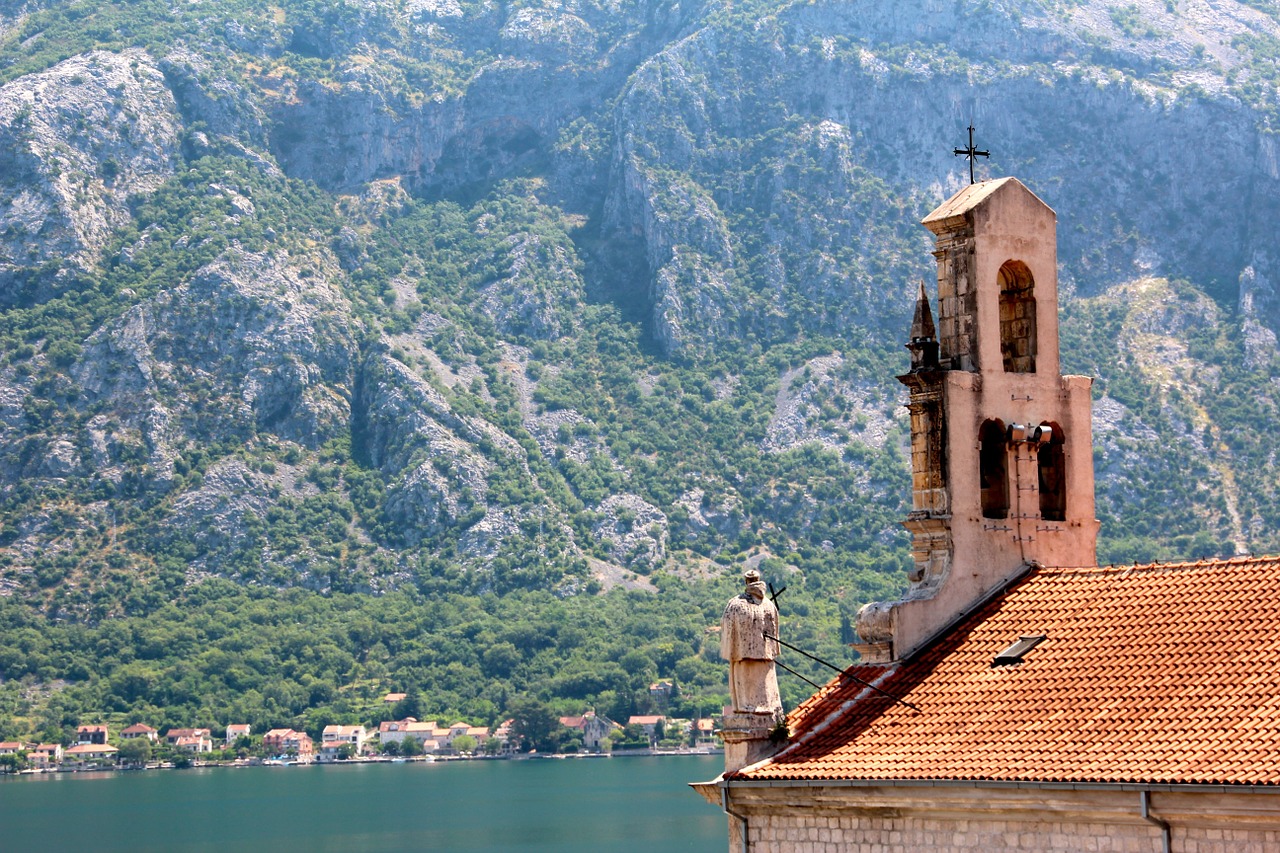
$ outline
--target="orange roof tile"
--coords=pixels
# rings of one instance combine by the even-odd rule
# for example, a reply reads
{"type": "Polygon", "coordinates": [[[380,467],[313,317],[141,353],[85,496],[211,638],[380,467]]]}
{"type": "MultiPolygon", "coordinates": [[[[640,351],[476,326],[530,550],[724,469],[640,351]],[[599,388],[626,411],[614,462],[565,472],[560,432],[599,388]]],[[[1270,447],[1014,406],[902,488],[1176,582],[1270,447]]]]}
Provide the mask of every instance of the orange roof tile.
{"type": "Polygon", "coordinates": [[[841,675],[791,713],[792,744],[772,758],[727,777],[764,780],[993,780],[998,781],[1280,784],[1280,596],[1280,556],[1112,568],[1034,570],[908,662],[885,666],[854,666],[846,672],[920,708],[919,713],[841,675]],[[994,658],[1025,634],[1046,636],[1019,663],[992,668],[994,658]]]}
{"type": "Polygon", "coordinates": [[[64,754],[73,756],[86,755],[103,755],[119,752],[116,747],[108,745],[84,744],[78,744],[64,750],[64,754]]]}

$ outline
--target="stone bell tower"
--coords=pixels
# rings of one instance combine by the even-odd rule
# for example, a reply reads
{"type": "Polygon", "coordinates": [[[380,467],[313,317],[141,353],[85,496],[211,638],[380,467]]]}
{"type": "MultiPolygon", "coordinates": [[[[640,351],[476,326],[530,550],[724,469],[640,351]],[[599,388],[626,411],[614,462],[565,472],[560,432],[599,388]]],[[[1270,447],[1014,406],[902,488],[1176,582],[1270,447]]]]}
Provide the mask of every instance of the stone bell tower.
{"type": "Polygon", "coordinates": [[[913,568],[904,600],[866,605],[858,616],[859,649],[867,662],[890,662],[910,656],[971,607],[1032,566],[1095,566],[1096,521],[1092,459],[1090,377],[1061,375],[1059,364],[1055,212],[1015,178],[1004,178],[966,186],[922,220],[937,239],[937,325],[924,284],[920,286],[910,340],[911,370],[899,378],[908,388],[911,426],[912,508],[904,524],[912,534],[913,568]]]}

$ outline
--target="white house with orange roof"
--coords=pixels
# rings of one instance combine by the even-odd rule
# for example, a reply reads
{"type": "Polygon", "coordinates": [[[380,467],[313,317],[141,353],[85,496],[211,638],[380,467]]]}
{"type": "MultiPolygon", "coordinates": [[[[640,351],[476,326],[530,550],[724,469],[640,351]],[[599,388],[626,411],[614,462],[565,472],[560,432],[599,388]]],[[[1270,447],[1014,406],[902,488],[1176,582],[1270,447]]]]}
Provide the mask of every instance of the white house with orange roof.
{"type": "Polygon", "coordinates": [[[332,760],[338,757],[344,746],[350,746],[357,756],[364,751],[364,747],[368,734],[364,726],[360,725],[330,725],[323,728],[320,755],[324,760],[332,760]]]}
{"type": "Polygon", "coordinates": [[[494,730],[492,736],[498,740],[501,745],[501,752],[504,754],[512,754],[517,751],[519,745],[513,734],[514,719],[507,719],[500,723],[494,730]]]}
{"type": "Polygon", "coordinates": [[[121,739],[129,740],[137,738],[143,738],[153,742],[158,741],[158,731],[151,727],[141,723],[135,723],[121,730],[120,735],[121,739]]]}
{"type": "Polygon", "coordinates": [[[308,762],[314,753],[314,744],[312,739],[305,733],[286,728],[270,729],[263,737],[263,748],[268,755],[279,756],[291,755],[308,762]]]}
{"type": "Polygon", "coordinates": [[[33,746],[28,752],[27,760],[34,769],[46,770],[55,767],[62,762],[64,753],[62,745],[54,743],[44,743],[33,746]]]}
{"type": "Polygon", "coordinates": [[[628,720],[628,725],[637,725],[641,727],[649,741],[651,747],[655,746],[658,740],[658,728],[661,724],[665,729],[666,718],[661,715],[632,715],[628,720]]]}
{"type": "Polygon", "coordinates": [[[64,761],[72,761],[80,763],[114,763],[118,749],[108,744],[80,743],[64,750],[63,755],[64,761]]]}
{"type": "Polygon", "coordinates": [[[165,736],[167,743],[179,749],[190,752],[203,753],[212,751],[212,741],[211,730],[204,728],[174,728],[166,731],[165,736]]]}
{"type": "MultiPolygon", "coordinates": [[[[408,717],[402,720],[382,721],[379,725],[378,736],[380,743],[401,742],[409,735],[410,725],[423,725],[414,718],[408,717]]],[[[434,731],[434,723],[429,727],[434,731]]]]}
{"type": "Polygon", "coordinates": [[[251,733],[251,724],[230,724],[226,727],[225,734],[225,742],[228,747],[232,746],[242,737],[248,737],[251,733]]]}

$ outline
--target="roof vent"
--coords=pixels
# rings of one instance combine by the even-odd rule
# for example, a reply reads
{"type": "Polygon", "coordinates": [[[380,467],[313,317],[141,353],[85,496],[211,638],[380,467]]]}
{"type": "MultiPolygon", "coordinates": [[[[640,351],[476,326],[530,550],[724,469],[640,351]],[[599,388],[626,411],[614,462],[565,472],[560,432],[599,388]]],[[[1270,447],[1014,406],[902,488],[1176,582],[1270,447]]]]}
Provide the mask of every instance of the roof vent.
{"type": "Polygon", "coordinates": [[[1022,662],[1024,656],[1039,643],[1046,639],[1046,635],[1023,635],[1015,642],[997,655],[991,664],[992,668],[1018,664],[1022,662]]]}

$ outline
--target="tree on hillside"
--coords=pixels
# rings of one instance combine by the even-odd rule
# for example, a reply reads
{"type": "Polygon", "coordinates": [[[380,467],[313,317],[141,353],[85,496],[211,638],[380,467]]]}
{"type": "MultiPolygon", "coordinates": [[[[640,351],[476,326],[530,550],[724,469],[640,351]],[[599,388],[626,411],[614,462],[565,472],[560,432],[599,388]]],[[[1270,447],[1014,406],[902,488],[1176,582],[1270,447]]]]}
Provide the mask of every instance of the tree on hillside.
{"type": "Polygon", "coordinates": [[[559,742],[557,735],[560,728],[559,719],[545,703],[533,697],[526,697],[516,701],[510,711],[513,720],[512,731],[519,738],[521,751],[536,750],[540,752],[555,752],[559,742]]]}
{"type": "Polygon", "coordinates": [[[146,737],[136,737],[125,741],[121,744],[117,756],[123,766],[144,766],[150,761],[152,753],[151,743],[146,737]]]}

